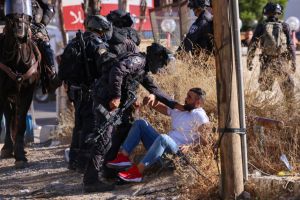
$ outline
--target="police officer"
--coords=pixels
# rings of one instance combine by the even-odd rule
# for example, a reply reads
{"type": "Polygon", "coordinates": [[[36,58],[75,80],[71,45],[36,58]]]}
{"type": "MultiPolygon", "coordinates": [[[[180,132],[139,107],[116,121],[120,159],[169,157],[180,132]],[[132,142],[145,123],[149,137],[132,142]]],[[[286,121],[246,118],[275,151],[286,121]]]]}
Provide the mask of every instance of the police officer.
{"type": "Polygon", "coordinates": [[[93,108],[93,104],[92,88],[95,81],[100,75],[102,65],[109,60],[111,55],[114,59],[116,57],[107,51],[107,40],[111,39],[112,29],[111,23],[104,17],[99,15],[88,16],[85,22],[86,31],[83,35],[80,43],[81,35],[79,31],[78,34],[67,46],[62,56],[61,62],[59,66],[59,78],[67,85],[69,98],[73,101],[75,109],[75,122],[69,156],[70,157],[69,168],[73,170],[77,169],[83,172],[89,159],[90,147],[85,142],[85,137],[94,131],[96,123],[93,108]]]}
{"type": "Polygon", "coordinates": [[[205,50],[208,54],[212,53],[213,49],[213,17],[211,13],[206,9],[211,6],[210,0],[189,0],[188,7],[193,10],[195,16],[198,17],[194,23],[193,23],[188,32],[182,43],[177,50],[177,52],[183,52],[181,51],[190,52],[194,55],[199,48],[201,49],[199,50],[205,50]]]}
{"type": "Polygon", "coordinates": [[[134,29],[132,27],[134,23],[132,16],[129,13],[122,10],[113,10],[107,15],[107,19],[113,24],[114,30],[115,32],[115,28],[117,33],[120,33],[125,35],[130,39],[138,46],[140,45],[140,38],[138,32],[134,29]]]}
{"type": "MultiPolygon", "coordinates": [[[[118,107],[122,107],[128,98],[128,91],[136,92],[139,83],[143,85],[151,94],[149,97],[153,102],[155,98],[172,108],[176,107],[183,109],[180,105],[162,92],[149,76],[149,72],[157,73],[159,69],[166,65],[172,56],[168,50],[159,44],[154,43],[147,48],[147,55],[140,53],[132,53],[132,54],[122,58],[110,68],[102,68],[103,72],[100,79],[96,97],[98,102],[96,104],[100,104],[109,110],[113,110],[118,107]]],[[[115,127],[112,134],[112,129],[108,131],[105,135],[112,135],[112,142],[111,147],[106,154],[102,172],[102,175],[106,178],[111,178],[117,175],[105,166],[105,161],[112,160],[116,157],[118,150],[125,139],[132,124],[133,119],[132,114],[130,109],[124,113],[121,125],[115,127]]],[[[94,177],[96,174],[96,170],[90,169],[86,171],[90,173],[89,177],[94,177]]]]}
{"type": "Polygon", "coordinates": [[[258,47],[260,47],[262,51],[259,58],[260,62],[260,73],[258,81],[260,85],[259,87],[261,91],[271,91],[274,83],[275,79],[278,79],[280,87],[287,101],[292,101],[294,98],[294,82],[290,74],[291,73],[295,73],[296,69],[295,54],[295,49],[292,40],[291,36],[291,32],[288,24],[283,22],[279,21],[279,17],[283,12],[282,6],[276,3],[268,2],[263,9],[263,13],[267,18],[263,23],[259,24],[256,28],[252,39],[249,46],[247,61],[247,68],[252,71],[253,65],[253,60],[255,56],[255,52],[258,47]],[[291,63],[291,67],[288,67],[290,61],[291,63]]]}
{"type": "MultiPolygon", "coordinates": [[[[113,31],[112,36],[110,40],[108,40],[109,47],[109,52],[111,52],[118,57],[117,59],[106,64],[105,63],[106,67],[101,72],[108,75],[107,69],[109,71],[111,67],[117,64],[117,60],[124,58],[130,55],[139,53],[140,51],[137,45],[141,44],[140,43],[140,39],[137,32],[132,28],[133,22],[130,14],[121,10],[114,10],[107,15],[107,19],[113,24],[113,31]]],[[[123,123],[116,128],[112,134],[113,140],[112,146],[113,146],[107,155],[114,155],[115,151],[119,148],[119,141],[123,142],[123,139],[127,134],[131,127],[131,123],[123,123]]],[[[102,176],[109,177],[114,175],[115,171],[110,169],[103,165],[102,176]]],[[[96,149],[96,152],[101,152],[98,160],[102,159],[101,155],[102,155],[103,150],[99,149],[96,149]]],[[[101,118],[97,120],[97,124],[101,124],[102,119],[101,118]]],[[[96,88],[103,87],[100,82],[96,88]]],[[[96,174],[95,170],[94,173],[90,173],[92,177],[96,174]]],[[[109,138],[109,145],[111,140],[109,138]]],[[[110,138],[110,135],[106,136],[110,138]]],[[[89,165],[93,167],[93,164],[89,165]]],[[[90,179],[89,177],[85,179],[90,179]]]]}
{"type": "Polygon", "coordinates": [[[43,91],[44,93],[53,91],[62,84],[61,83],[58,78],[55,70],[54,63],[54,53],[50,45],[50,38],[46,29],[46,27],[54,16],[55,14],[54,6],[48,3],[48,0],[32,0],[32,12],[33,16],[31,25],[32,37],[36,43],[42,55],[42,66],[41,79],[43,87],[43,91]]]}
{"type": "Polygon", "coordinates": [[[140,38],[136,30],[132,28],[133,22],[131,15],[129,13],[122,10],[113,10],[107,15],[107,19],[113,24],[113,33],[112,37],[109,41],[109,45],[110,51],[119,56],[119,57],[126,56],[127,52],[139,53],[139,50],[137,46],[140,44],[140,38]]]}

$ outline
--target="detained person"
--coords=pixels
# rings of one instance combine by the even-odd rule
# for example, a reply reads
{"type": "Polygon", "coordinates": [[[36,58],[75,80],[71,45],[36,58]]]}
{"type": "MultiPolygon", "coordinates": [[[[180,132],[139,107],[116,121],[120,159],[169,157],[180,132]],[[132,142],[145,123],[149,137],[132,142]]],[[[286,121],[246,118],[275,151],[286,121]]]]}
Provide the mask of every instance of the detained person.
{"type": "Polygon", "coordinates": [[[151,107],[163,114],[171,117],[172,130],[167,134],[159,134],[146,120],[136,120],[129,132],[128,136],[122,146],[117,156],[114,160],[107,162],[107,167],[114,168],[131,167],[126,171],[122,171],[118,173],[119,178],[128,182],[138,182],[142,181],[144,169],[155,162],[165,153],[176,154],[180,149],[184,154],[189,150],[192,144],[194,144],[200,140],[200,143],[205,145],[207,142],[202,131],[209,124],[209,119],[202,107],[204,104],[206,94],[205,91],[200,88],[193,88],[188,91],[184,106],[186,111],[180,111],[176,109],[172,109],[160,102],[157,101],[153,102],[148,96],[144,100],[144,104],[150,104],[151,107]],[[128,157],[141,140],[147,151],[147,152],[143,159],[136,165],[132,164],[128,157]]]}

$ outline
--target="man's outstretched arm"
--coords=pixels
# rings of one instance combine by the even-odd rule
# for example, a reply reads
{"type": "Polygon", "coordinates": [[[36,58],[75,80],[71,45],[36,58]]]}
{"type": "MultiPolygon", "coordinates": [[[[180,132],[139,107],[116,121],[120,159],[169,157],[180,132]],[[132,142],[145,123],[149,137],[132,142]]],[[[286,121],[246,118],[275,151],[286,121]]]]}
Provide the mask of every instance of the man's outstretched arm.
{"type": "Polygon", "coordinates": [[[184,106],[178,103],[167,95],[161,91],[161,90],[154,82],[152,78],[149,77],[151,76],[146,75],[141,83],[145,89],[149,91],[152,95],[149,95],[148,98],[151,98],[147,100],[152,104],[154,104],[154,101],[157,100],[162,103],[168,107],[172,109],[177,109],[183,111],[184,111],[184,106]]]}
{"type": "Polygon", "coordinates": [[[143,105],[148,105],[152,108],[153,108],[157,111],[165,115],[168,115],[168,111],[167,113],[168,107],[166,105],[160,102],[155,99],[155,95],[151,94],[150,95],[144,98],[143,101],[143,105]]]}

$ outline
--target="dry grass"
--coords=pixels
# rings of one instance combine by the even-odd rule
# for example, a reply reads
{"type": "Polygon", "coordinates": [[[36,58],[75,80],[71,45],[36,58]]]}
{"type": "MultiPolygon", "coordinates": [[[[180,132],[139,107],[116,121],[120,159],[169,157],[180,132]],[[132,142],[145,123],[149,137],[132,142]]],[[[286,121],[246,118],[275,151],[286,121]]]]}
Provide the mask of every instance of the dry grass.
{"type": "MultiPolygon", "coordinates": [[[[279,89],[279,93],[274,91],[278,91],[278,83],[275,84],[273,92],[261,92],[250,83],[257,82],[257,78],[255,77],[245,85],[246,116],[258,116],[283,121],[286,125],[280,129],[276,128],[265,128],[262,137],[253,132],[253,128],[257,122],[250,120],[252,117],[247,117],[248,148],[249,160],[250,162],[267,173],[274,174],[281,170],[287,170],[280,158],[280,155],[285,154],[293,167],[294,171],[298,171],[300,168],[299,162],[300,156],[299,151],[300,137],[299,132],[300,122],[300,114],[299,89],[296,84],[295,90],[296,98],[292,105],[285,102],[279,89]]],[[[189,88],[194,87],[202,87],[207,93],[207,101],[205,107],[214,127],[217,127],[217,122],[216,115],[217,111],[216,106],[216,86],[214,62],[212,58],[201,57],[197,59],[193,58],[186,54],[181,61],[177,61],[176,67],[170,68],[165,73],[153,76],[155,80],[160,85],[162,89],[179,101],[182,102],[189,88]]],[[[186,166],[178,167],[177,174],[181,184],[186,185],[182,189],[182,193],[185,199],[218,199],[218,180],[216,164],[213,159],[213,155],[211,147],[206,147],[199,152],[190,152],[189,157],[193,163],[197,166],[199,171],[201,171],[212,180],[213,184],[208,184],[202,177],[198,177],[192,169],[186,166]]],[[[159,130],[165,134],[169,129],[169,122],[167,117],[162,116],[154,111],[144,107],[141,111],[141,115],[146,118],[159,130]]],[[[253,187],[247,186],[247,190],[256,196],[253,187]]],[[[217,138],[217,134],[211,134],[213,138],[217,138]]],[[[254,170],[250,166],[250,173],[254,170]]],[[[299,77],[295,76],[296,83],[299,77]]]]}
{"type": "Polygon", "coordinates": [[[74,124],[74,112],[75,112],[74,108],[72,104],[68,104],[68,105],[65,110],[61,113],[60,112],[59,123],[57,129],[55,133],[56,134],[54,137],[59,140],[66,144],[70,144],[71,142],[72,135],[74,124]]]}
{"type": "MultiPolygon", "coordinates": [[[[275,174],[281,170],[287,170],[282,161],[280,161],[280,155],[285,154],[296,172],[300,169],[299,158],[300,160],[299,147],[300,137],[299,133],[300,127],[300,114],[299,89],[296,84],[295,93],[295,100],[291,103],[285,101],[281,93],[275,92],[266,92],[254,91],[248,88],[245,92],[246,106],[247,116],[260,116],[282,121],[286,124],[280,129],[275,127],[271,128],[264,128],[261,137],[258,133],[260,132],[254,130],[255,122],[247,120],[249,149],[249,161],[266,172],[271,174],[275,174]]],[[[274,84],[274,90],[278,89],[278,84],[274,84]]],[[[300,80],[296,75],[295,80],[300,80]]]]}
{"type": "MultiPolygon", "coordinates": [[[[210,57],[203,57],[199,56],[197,59],[188,55],[182,55],[181,60],[177,60],[175,65],[168,66],[164,72],[153,76],[154,80],[162,89],[164,91],[179,102],[184,103],[184,100],[189,89],[195,87],[201,87],[207,92],[207,99],[204,108],[208,113],[212,126],[216,127],[217,125],[215,116],[217,111],[216,104],[216,86],[214,60],[210,57]]],[[[216,135],[211,132],[208,133],[211,143],[205,147],[198,148],[198,151],[192,151],[187,156],[196,168],[210,179],[212,183],[208,182],[205,178],[198,176],[196,172],[189,166],[184,165],[179,160],[175,160],[176,168],[176,176],[178,180],[177,184],[181,186],[182,199],[218,199],[218,193],[217,187],[218,183],[218,173],[212,149],[212,144],[216,139],[216,135]]],[[[167,133],[170,129],[170,121],[169,117],[164,116],[147,107],[142,107],[140,111],[140,116],[147,119],[152,125],[162,133],[167,133]]],[[[145,96],[147,92],[141,88],[139,92],[141,97],[145,96]]]]}
{"type": "MultiPolygon", "coordinates": [[[[300,156],[299,150],[300,138],[299,132],[300,128],[300,117],[299,88],[296,88],[296,95],[297,101],[294,102],[292,108],[284,102],[278,93],[266,92],[262,93],[250,84],[258,81],[254,76],[255,80],[249,81],[245,86],[246,116],[259,116],[284,121],[285,125],[281,130],[275,128],[271,129],[265,128],[263,135],[260,136],[252,130],[256,123],[251,120],[247,120],[248,146],[249,161],[259,168],[268,173],[275,174],[281,170],[287,170],[279,158],[281,154],[286,154],[295,171],[300,170],[299,160],[300,156]]],[[[207,112],[213,126],[217,128],[217,112],[216,85],[214,59],[206,56],[195,58],[186,55],[176,61],[176,65],[169,66],[163,73],[153,76],[154,80],[165,92],[183,104],[187,91],[193,87],[201,87],[207,92],[207,100],[204,108],[207,112]]],[[[197,167],[199,171],[203,172],[214,183],[209,183],[204,179],[196,174],[191,167],[181,166],[177,162],[177,175],[179,185],[185,185],[181,188],[183,199],[218,199],[218,172],[211,146],[209,145],[194,152],[190,152],[188,156],[197,167]]],[[[147,107],[141,107],[135,118],[145,118],[157,129],[162,133],[167,133],[170,129],[170,119],[147,107]]],[[[72,125],[72,121],[73,114],[65,113],[60,120],[61,132],[70,138],[72,125]]],[[[139,92],[139,102],[148,93],[140,87],[139,92]]],[[[218,134],[210,132],[210,136],[216,141],[218,134]]],[[[249,190],[254,191],[253,186],[248,186],[249,190]]],[[[140,147],[137,151],[143,151],[140,147]]],[[[250,166],[250,173],[253,171],[250,166]]]]}

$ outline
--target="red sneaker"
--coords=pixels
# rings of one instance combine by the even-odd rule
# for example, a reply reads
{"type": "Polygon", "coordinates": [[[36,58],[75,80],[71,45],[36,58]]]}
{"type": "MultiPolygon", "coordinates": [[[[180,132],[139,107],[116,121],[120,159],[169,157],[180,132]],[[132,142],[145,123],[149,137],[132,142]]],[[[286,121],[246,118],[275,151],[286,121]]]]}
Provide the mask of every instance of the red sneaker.
{"type": "Polygon", "coordinates": [[[117,156],[114,160],[110,161],[109,160],[106,164],[107,167],[112,168],[124,168],[129,167],[133,164],[130,161],[128,156],[126,156],[123,154],[119,152],[117,155],[117,156]]]}
{"type": "Polygon", "coordinates": [[[119,171],[118,175],[122,180],[129,182],[141,182],[142,180],[142,175],[139,171],[136,165],[134,165],[126,171],[120,172],[119,171]]]}

